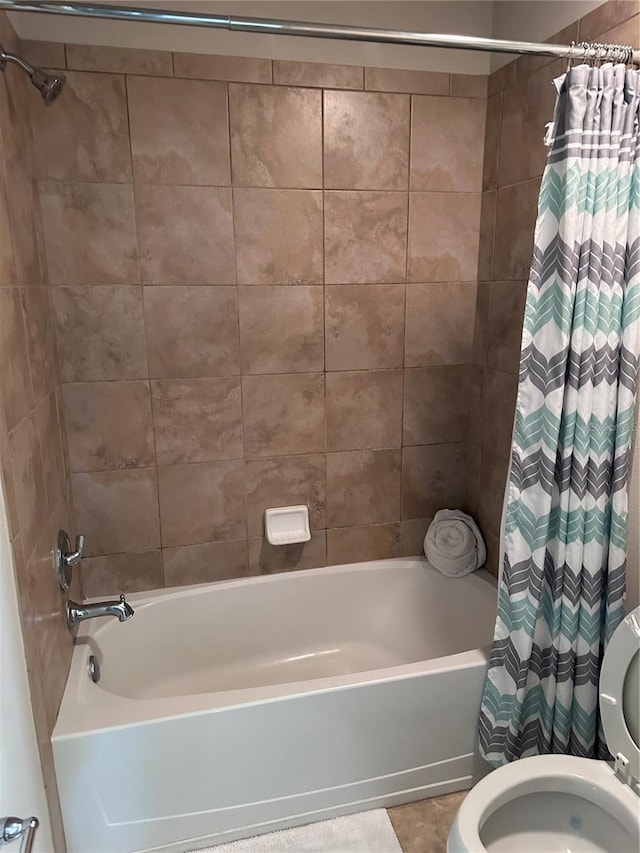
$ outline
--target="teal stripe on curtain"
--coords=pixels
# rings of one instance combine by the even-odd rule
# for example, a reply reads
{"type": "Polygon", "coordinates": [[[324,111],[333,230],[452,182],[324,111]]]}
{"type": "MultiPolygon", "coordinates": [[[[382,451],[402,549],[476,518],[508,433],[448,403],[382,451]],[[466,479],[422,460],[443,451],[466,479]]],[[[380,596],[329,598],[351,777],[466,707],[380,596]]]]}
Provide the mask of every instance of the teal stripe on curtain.
{"type": "Polygon", "coordinates": [[[518,393],[506,507],[504,553],[495,632],[480,715],[480,749],[487,760],[497,766],[521,757],[542,753],[567,753],[587,757],[607,756],[599,725],[598,681],[604,647],[624,614],[628,487],[640,351],[640,72],[610,65],[601,68],[575,67],[561,81],[555,116],[555,134],[542,181],[523,331],[518,393]]]}

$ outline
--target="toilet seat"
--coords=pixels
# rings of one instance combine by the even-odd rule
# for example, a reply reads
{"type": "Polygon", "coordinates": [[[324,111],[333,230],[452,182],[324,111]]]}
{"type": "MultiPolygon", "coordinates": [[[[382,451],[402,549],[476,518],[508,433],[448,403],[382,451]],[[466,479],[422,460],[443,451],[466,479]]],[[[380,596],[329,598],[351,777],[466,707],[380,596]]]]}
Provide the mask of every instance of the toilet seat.
{"type": "Polygon", "coordinates": [[[625,617],[612,636],[604,656],[601,669],[599,702],[602,723],[608,748],[615,761],[615,768],[621,780],[630,783],[637,783],[640,778],[640,747],[638,743],[638,718],[640,714],[640,699],[638,695],[638,677],[640,638],[640,606],[625,617]]]}
{"type": "Polygon", "coordinates": [[[640,661],[640,606],[623,620],[612,636],[603,660],[600,681],[600,708],[607,745],[615,760],[613,767],[607,762],[564,755],[547,755],[524,758],[495,770],[477,784],[462,803],[450,832],[447,844],[447,853],[477,853],[486,850],[481,837],[483,825],[505,805],[532,794],[550,794],[567,795],[594,805],[611,815],[636,838],[640,832],[640,755],[638,723],[640,701],[638,684],[640,661]]]}
{"type": "Polygon", "coordinates": [[[610,764],[602,761],[563,755],[544,755],[521,759],[492,772],[477,784],[463,801],[449,836],[447,847],[448,853],[479,853],[485,849],[481,836],[482,828],[490,816],[507,803],[534,793],[553,792],[572,795],[598,806],[613,816],[624,826],[637,833],[639,801],[637,796],[629,786],[621,784],[610,764]]]}

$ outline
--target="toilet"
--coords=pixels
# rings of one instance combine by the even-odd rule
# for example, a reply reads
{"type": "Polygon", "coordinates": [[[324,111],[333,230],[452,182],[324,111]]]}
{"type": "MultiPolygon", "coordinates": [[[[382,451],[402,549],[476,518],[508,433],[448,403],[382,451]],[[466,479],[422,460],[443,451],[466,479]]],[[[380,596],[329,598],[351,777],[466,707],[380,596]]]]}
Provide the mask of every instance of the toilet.
{"type": "Polygon", "coordinates": [[[447,841],[447,853],[603,853],[638,853],[640,845],[640,611],[639,606],[624,619],[612,636],[603,660],[600,683],[600,708],[605,735],[614,763],[562,755],[547,755],[524,758],[491,772],[470,791],[457,813],[447,841]]]}

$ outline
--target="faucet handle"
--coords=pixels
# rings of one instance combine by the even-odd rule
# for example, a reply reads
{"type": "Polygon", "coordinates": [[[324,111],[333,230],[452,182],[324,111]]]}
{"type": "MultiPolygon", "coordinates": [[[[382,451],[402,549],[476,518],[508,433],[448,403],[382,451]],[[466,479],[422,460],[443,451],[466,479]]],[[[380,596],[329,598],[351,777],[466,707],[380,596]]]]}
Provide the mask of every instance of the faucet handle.
{"type": "Polygon", "coordinates": [[[69,537],[65,530],[59,530],[56,547],[54,551],[54,567],[57,574],[59,585],[62,591],[67,591],[71,583],[73,566],[78,564],[81,560],[86,538],[81,534],[77,535],[75,543],[75,551],[72,551],[69,537]]]}
{"type": "Polygon", "coordinates": [[[63,558],[67,565],[73,566],[79,563],[82,557],[85,543],[85,538],[83,534],[77,534],[75,542],[75,551],[63,554],[63,558]]]}

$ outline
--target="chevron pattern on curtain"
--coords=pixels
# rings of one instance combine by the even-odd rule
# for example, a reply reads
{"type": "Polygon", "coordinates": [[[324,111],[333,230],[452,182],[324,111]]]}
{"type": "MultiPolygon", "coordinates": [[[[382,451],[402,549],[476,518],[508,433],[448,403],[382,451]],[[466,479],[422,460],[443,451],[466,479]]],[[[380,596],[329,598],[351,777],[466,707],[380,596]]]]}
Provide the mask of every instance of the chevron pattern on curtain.
{"type": "Polygon", "coordinates": [[[598,683],[604,646],[624,614],[628,484],[640,351],[640,72],[609,65],[601,68],[575,67],[560,80],[555,117],[555,134],[542,181],[523,331],[519,383],[508,488],[498,614],[479,721],[480,747],[485,758],[496,766],[518,758],[541,753],[567,753],[585,757],[605,757],[607,753],[599,728],[598,683]]]}

